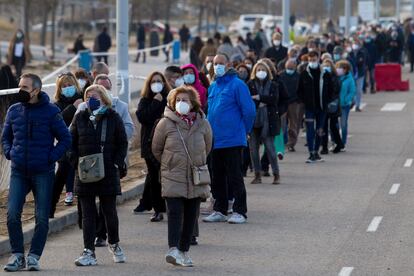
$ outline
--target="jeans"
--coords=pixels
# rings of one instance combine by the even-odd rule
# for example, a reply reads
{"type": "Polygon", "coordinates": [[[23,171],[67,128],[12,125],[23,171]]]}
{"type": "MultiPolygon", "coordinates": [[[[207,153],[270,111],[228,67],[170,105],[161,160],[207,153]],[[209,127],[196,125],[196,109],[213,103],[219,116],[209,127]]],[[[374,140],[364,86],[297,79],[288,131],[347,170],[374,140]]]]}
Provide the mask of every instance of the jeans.
{"type": "Polygon", "coordinates": [[[341,108],[342,112],[341,117],[340,123],[341,122],[342,140],[344,146],[346,146],[348,133],[348,121],[350,110],[350,106],[342,106],[341,108]]]}
{"type": "Polygon", "coordinates": [[[169,247],[177,247],[180,251],[187,252],[189,251],[191,239],[193,235],[195,226],[198,219],[199,210],[200,204],[200,198],[187,199],[185,198],[166,198],[167,207],[168,223],[168,241],[169,247]]]}
{"type": "Polygon", "coordinates": [[[311,111],[307,110],[306,112],[305,110],[306,132],[306,136],[308,148],[309,153],[317,153],[319,150],[320,145],[323,134],[323,128],[326,118],[326,113],[322,111],[311,111]]]}
{"type": "Polygon", "coordinates": [[[214,149],[212,153],[213,174],[212,189],[214,192],[215,199],[214,210],[220,212],[225,215],[227,215],[228,207],[229,194],[229,190],[232,189],[234,200],[233,211],[246,217],[247,209],[247,196],[241,169],[242,159],[242,151],[243,147],[231,147],[229,148],[214,149]]]}
{"type": "Polygon", "coordinates": [[[261,129],[255,128],[252,131],[250,139],[250,152],[252,159],[253,166],[256,173],[261,172],[261,168],[260,155],[259,151],[260,149],[260,142],[262,141],[264,145],[268,160],[269,160],[274,174],[279,174],[279,170],[276,151],[274,143],[276,137],[272,136],[268,136],[264,138],[261,137],[261,129]]]}
{"type": "Polygon", "coordinates": [[[51,210],[51,215],[54,215],[58,201],[65,185],[66,183],[66,192],[73,192],[75,174],[75,170],[72,168],[71,164],[67,161],[62,161],[58,162],[58,168],[56,172],[55,181],[54,183],[53,194],[51,210]]]}
{"type": "Polygon", "coordinates": [[[355,102],[356,108],[360,109],[361,102],[363,91],[364,79],[366,78],[362,77],[360,77],[356,79],[356,90],[355,102]]]}
{"type": "Polygon", "coordinates": [[[29,254],[33,255],[39,259],[42,254],[47,238],[49,227],[49,217],[54,180],[54,170],[42,173],[34,174],[25,174],[13,168],[11,172],[8,200],[7,224],[11,248],[13,254],[18,253],[24,254],[24,241],[22,229],[21,216],[26,196],[31,190],[33,192],[35,203],[35,228],[33,237],[31,243],[29,254]]]}
{"type": "MultiPolygon", "coordinates": [[[[97,213],[96,209],[95,196],[83,196],[78,198],[81,204],[82,214],[82,225],[84,244],[84,248],[94,251],[95,247],[94,243],[96,234],[97,213]]],[[[116,196],[114,195],[112,196],[99,196],[100,205],[101,205],[105,221],[107,232],[108,230],[108,244],[115,244],[119,242],[119,224],[117,212],[116,207],[116,196]]]]}

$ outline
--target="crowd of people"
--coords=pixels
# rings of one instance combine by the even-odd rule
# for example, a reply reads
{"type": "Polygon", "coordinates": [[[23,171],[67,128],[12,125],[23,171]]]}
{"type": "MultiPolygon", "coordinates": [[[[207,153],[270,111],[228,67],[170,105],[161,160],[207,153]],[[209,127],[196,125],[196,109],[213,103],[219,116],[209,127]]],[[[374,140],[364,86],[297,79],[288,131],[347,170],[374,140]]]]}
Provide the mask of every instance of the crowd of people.
{"type": "MultiPolygon", "coordinates": [[[[292,45],[288,48],[282,44],[283,34],[275,31],[269,44],[261,30],[253,38],[250,32],[246,38],[238,37],[234,45],[230,37],[217,34],[204,43],[199,37],[194,39],[189,51],[191,63],[180,66],[170,65],[162,72],[156,71],[149,74],[141,91],[141,98],[135,113],[141,127],[141,157],[145,160],[147,171],[143,195],[134,211],[137,215],[154,209],[150,222],[161,222],[166,212],[168,219],[168,251],[165,257],[167,263],[187,267],[194,265],[188,253],[190,246],[198,244],[199,231],[198,218],[203,215],[202,221],[207,223],[226,222],[234,224],[246,224],[248,208],[244,178],[250,167],[255,174],[250,184],[261,184],[263,177],[272,177],[272,184],[277,185],[282,182],[279,163],[285,157],[285,149],[293,155],[301,129],[305,129],[309,164],[325,161],[320,155],[344,152],[347,147],[348,117],[353,106],[361,113],[361,96],[369,89],[375,94],[374,65],[384,61],[402,62],[401,52],[395,53],[391,45],[398,38],[399,26],[393,26],[388,33],[390,38],[383,40],[388,34],[374,25],[348,37],[337,34],[326,34],[308,38],[305,45],[292,45]],[[207,201],[208,206],[200,210],[200,204],[207,201]]],[[[79,224],[82,229],[84,246],[82,253],[75,261],[76,266],[92,266],[97,264],[95,247],[108,246],[115,263],[125,262],[126,257],[120,243],[116,198],[121,192],[120,180],[127,175],[127,160],[128,146],[135,129],[127,104],[113,95],[108,66],[103,62],[97,62],[90,73],[82,69],[58,75],[53,103],[43,89],[38,75],[26,73],[21,76],[16,101],[8,110],[1,138],[3,152],[12,165],[9,194],[7,223],[12,251],[12,255],[4,268],[6,271],[31,270],[36,271],[40,269],[39,261],[46,242],[49,218],[53,218],[60,195],[66,185],[65,205],[73,205],[75,194],[78,200],[79,224]],[[28,256],[24,255],[21,216],[26,194],[31,190],[34,194],[36,205],[36,226],[28,256]],[[94,203],[99,197],[99,207],[94,203]]],[[[187,39],[188,33],[185,29],[181,35],[187,39]]]]}

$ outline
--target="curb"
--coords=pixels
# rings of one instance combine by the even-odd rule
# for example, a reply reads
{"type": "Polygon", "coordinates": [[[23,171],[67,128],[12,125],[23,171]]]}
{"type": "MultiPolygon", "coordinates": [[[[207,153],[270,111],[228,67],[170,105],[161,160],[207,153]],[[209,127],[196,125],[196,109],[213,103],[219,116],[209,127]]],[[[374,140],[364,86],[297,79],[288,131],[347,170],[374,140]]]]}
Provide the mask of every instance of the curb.
{"type": "MultiPolygon", "coordinates": [[[[74,206],[67,209],[56,214],[55,218],[49,220],[49,230],[48,235],[62,231],[66,227],[71,226],[77,224],[78,220],[78,215],[77,206],[74,206]]],[[[135,183],[123,187],[123,191],[121,195],[117,197],[117,204],[119,205],[131,199],[135,198],[143,192],[145,179],[142,179],[135,183]]],[[[23,228],[24,245],[30,244],[31,240],[33,236],[35,227],[35,223],[26,224],[23,228]]],[[[0,256],[11,252],[10,243],[8,237],[0,237],[0,256]]]]}

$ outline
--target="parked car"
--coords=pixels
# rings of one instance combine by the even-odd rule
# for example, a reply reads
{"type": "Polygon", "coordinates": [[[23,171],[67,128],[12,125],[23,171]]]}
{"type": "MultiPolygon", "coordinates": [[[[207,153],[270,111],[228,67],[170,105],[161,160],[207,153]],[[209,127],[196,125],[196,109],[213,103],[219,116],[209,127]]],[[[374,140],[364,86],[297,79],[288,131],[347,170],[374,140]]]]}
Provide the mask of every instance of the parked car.
{"type": "MultiPolygon", "coordinates": [[[[191,36],[195,36],[199,35],[199,33],[203,34],[207,34],[209,30],[210,35],[211,33],[212,35],[215,31],[215,24],[213,23],[209,23],[211,24],[203,24],[200,31],[199,30],[198,26],[195,26],[191,28],[190,29],[191,36]]],[[[227,27],[222,24],[218,24],[217,28],[217,32],[223,33],[227,33],[228,31],[227,27]]]]}

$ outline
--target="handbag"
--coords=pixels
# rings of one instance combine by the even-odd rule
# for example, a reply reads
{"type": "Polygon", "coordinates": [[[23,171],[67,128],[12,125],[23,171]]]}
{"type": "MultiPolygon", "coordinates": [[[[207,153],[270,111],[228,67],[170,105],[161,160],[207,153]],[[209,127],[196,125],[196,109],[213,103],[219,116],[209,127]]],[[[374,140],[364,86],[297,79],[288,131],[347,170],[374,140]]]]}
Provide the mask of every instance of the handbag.
{"type": "Polygon", "coordinates": [[[107,121],[105,117],[102,124],[101,137],[101,144],[100,146],[101,152],[96,154],[87,155],[79,158],[78,167],[79,180],[83,183],[90,183],[97,182],[101,180],[105,177],[104,158],[103,151],[104,153],[104,146],[106,138],[107,121]]]}
{"type": "Polygon", "coordinates": [[[337,113],[338,112],[339,104],[339,99],[336,99],[332,101],[333,102],[328,103],[328,113],[333,114],[337,113]]]}
{"type": "Polygon", "coordinates": [[[177,124],[176,127],[183,145],[187,155],[190,160],[191,164],[192,173],[193,181],[194,185],[198,186],[199,185],[207,185],[211,184],[211,180],[210,175],[207,164],[199,166],[195,166],[193,161],[190,155],[187,147],[181,132],[177,124]]]}

